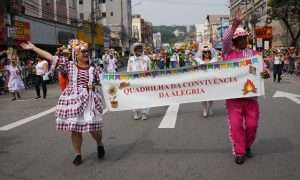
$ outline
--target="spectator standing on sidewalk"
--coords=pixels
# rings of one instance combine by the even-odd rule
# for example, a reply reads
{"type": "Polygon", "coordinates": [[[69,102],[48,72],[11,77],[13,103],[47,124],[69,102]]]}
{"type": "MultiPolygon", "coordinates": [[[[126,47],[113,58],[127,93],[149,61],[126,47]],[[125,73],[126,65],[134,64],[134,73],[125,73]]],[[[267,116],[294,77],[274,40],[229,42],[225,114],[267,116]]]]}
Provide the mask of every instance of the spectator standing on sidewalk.
{"type": "MultiPolygon", "coordinates": [[[[214,52],[213,54],[214,49],[209,47],[208,45],[204,45],[202,49],[197,54],[198,57],[195,58],[198,64],[198,65],[207,64],[216,63],[218,61],[216,57],[214,57],[214,52]]],[[[203,117],[208,118],[206,117],[211,116],[213,115],[212,104],[213,106],[213,101],[205,101],[201,103],[203,108],[203,117]]]]}
{"type": "MultiPolygon", "coordinates": [[[[149,57],[144,54],[144,45],[141,43],[136,43],[132,45],[131,49],[133,56],[130,57],[128,61],[127,72],[138,72],[149,71],[151,62],[149,57]]],[[[145,108],[147,109],[133,110],[133,119],[135,120],[139,120],[141,117],[142,119],[143,120],[147,120],[147,117],[149,113],[150,108],[145,108]]]]}
{"type": "Polygon", "coordinates": [[[36,70],[35,83],[36,96],[35,99],[37,99],[41,98],[40,91],[40,87],[42,84],[43,98],[46,99],[47,95],[47,81],[49,80],[48,73],[48,62],[45,60],[41,58],[43,57],[37,56],[36,61],[37,59],[37,63],[35,67],[36,70]]]}
{"type": "Polygon", "coordinates": [[[295,70],[295,53],[293,52],[289,52],[288,54],[289,66],[288,70],[289,68],[288,72],[291,74],[293,74],[295,70]]]}
{"type": "Polygon", "coordinates": [[[280,83],[281,79],[283,64],[284,63],[283,60],[284,62],[283,57],[284,59],[283,54],[277,52],[273,57],[273,82],[275,82],[277,80],[278,83],[280,83]]]}

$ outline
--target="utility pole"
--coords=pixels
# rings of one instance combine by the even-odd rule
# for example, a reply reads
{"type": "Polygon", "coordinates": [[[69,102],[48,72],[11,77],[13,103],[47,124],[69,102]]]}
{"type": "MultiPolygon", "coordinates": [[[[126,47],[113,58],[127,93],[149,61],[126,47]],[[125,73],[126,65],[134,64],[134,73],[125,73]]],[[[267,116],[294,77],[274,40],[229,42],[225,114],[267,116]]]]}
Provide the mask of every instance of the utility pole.
{"type": "Polygon", "coordinates": [[[92,51],[92,57],[94,60],[95,56],[95,38],[96,34],[95,29],[96,29],[95,14],[95,9],[94,4],[95,6],[95,0],[91,0],[91,27],[90,25],[91,29],[91,35],[92,51]]]}
{"type": "Polygon", "coordinates": [[[12,47],[13,45],[13,38],[15,37],[12,37],[14,25],[14,13],[12,9],[13,9],[13,2],[12,2],[9,0],[5,0],[6,6],[5,10],[6,18],[5,17],[6,21],[5,23],[6,25],[7,41],[7,47],[12,47]]]}
{"type": "MultiPolygon", "coordinates": [[[[123,5],[123,0],[120,0],[121,6],[121,42],[123,47],[124,45],[125,37],[123,36],[127,33],[124,32],[124,20],[123,19],[124,17],[123,12],[124,14],[123,5]]],[[[122,53],[124,56],[124,51],[122,46],[122,53]]]]}

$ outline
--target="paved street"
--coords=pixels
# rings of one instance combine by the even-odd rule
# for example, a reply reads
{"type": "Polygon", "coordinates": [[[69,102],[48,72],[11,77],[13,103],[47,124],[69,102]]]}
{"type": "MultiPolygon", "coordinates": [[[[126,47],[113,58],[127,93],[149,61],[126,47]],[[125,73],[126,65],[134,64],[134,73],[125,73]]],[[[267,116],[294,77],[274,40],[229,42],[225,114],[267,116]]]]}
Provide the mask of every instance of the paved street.
{"type": "MultiPolygon", "coordinates": [[[[77,168],[72,164],[73,156],[69,134],[55,131],[54,113],[52,113],[7,131],[0,131],[0,180],[20,180],[25,179],[30,180],[47,179],[51,180],[68,179],[89,180],[93,179],[110,180],[176,180],[255,180],[299,180],[300,176],[300,110],[300,104],[285,98],[273,98],[272,96],[278,91],[300,94],[300,80],[295,78],[286,79],[280,84],[275,84],[270,80],[266,81],[266,97],[260,98],[261,112],[260,126],[257,141],[253,148],[256,157],[249,160],[242,166],[237,165],[233,162],[230,144],[227,136],[226,115],[223,101],[214,103],[215,115],[207,119],[201,117],[200,103],[180,105],[175,128],[165,129],[158,128],[165,115],[167,107],[152,108],[150,118],[146,121],[132,121],[131,112],[106,113],[105,118],[104,140],[107,153],[105,159],[101,161],[97,159],[96,146],[90,136],[85,136],[83,148],[84,163],[77,168]]],[[[32,100],[35,94],[32,90],[23,93],[24,101],[10,102],[10,96],[0,96],[0,128],[4,126],[53,108],[59,95],[59,91],[57,85],[49,85],[49,99],[32,100]]]]}

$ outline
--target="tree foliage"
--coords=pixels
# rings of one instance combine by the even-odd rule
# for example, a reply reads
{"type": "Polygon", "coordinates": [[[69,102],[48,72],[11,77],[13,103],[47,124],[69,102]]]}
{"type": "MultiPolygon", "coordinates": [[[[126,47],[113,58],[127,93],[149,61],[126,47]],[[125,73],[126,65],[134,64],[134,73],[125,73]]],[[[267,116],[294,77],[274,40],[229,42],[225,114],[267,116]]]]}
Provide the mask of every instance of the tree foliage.
{"type": "Polygon", "coordinates": [[[300,0],[269,0],[268,3],[269,11],[268,9],[268,14],[272,19],[281,20],[285,25],[292,39],[292,44],[290,45],[297,47],[297,44],[300,37],[300,0]]]}
{"type": "Polygon", "coordinates": [[[177,37],[174,35],[174,31],[177,29],[183,32],[186,32],[186,26],[166,26],[162,25],[164,26],[154,26],[153,29],[154,33],[160,32],[162,37],[162,42],[165,43],[173,44],[179,41],[183,41],[185,39],[185,35],[184,37],[177,37]]]}

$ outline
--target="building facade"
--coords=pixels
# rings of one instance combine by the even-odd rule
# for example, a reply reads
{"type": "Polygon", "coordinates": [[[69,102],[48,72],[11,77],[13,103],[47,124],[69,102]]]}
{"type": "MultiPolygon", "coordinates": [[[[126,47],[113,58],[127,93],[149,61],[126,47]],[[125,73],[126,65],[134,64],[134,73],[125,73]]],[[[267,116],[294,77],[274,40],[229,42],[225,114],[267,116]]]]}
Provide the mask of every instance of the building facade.
{"type": "Polygon", "coordinates": [[[134,15],[132,18],[132,38],[133,42],[140,42],[145,44],[149,46],[153,46],[153,27],[151,22],[145,21],[145,19],[140,15],[134,15]]]}
{"type": "Polygon", "coordinates": [[[197,24],[195,25],[196,29],[196,41],[199,43],[205,43],[209,42],[209,39],[208,26],[205,22],[204,24],[197,24]]]}
{"type": "Polygon", "coordinates": [[[230,0],[230,14],[232,18],[238,8],[242,9],[246,17],[243,23],[244,28],[251,32],[254,36],[255,43],[257,48],[267,49],[273,47],[286,47],[290,45],[291,39],[289,34],[285,26],[282,22],[275,20],[270,20],[267,14],[268,7],[267,6],[267,0],[230,0]],[[265,29],[263,37],[260,35],[263,29],[265,29]],[[266,34],[269,32],[270,36],[266,34]]]}
{"type": "Polygon", "coordinates": [[[214,46],[215,46],[219,45],[222,40],[222,38],[224,31],[228,28],[229,20],[229,15],[207,15],[206,20],[207,18],[207,27],[209,39],[209,42],[214,46]],[[227,22],[228,22],[228,23],[224,23],[227,22]]]}
{"type": "Polygon", "coordinates": [[[2,46],[7,46],[16,45],[23,41],[31,41],[41,47],[47,49],[51,51],[55,51],[58,46],[65,44],[71,39],[76,37],[77,29],[77,11],[76,0],[46,0],[48,1],[40,0],[15,0],[11,1],[5,1],[10,2],[1,8],[2,13],[1,14],[6,17],[3,22],[4,26],[0,24],[5,30],[0,35],[0,36],[4,37],[6,44],[2,44],[2,46]]]}
{"type": "Polygon", "coordinates": [[[153,44],[154,48],[157,48],[155,49],[160,48],[161,48],[162,44],[162,40],[161,33],[159,32],[155,33],[153,33],[153,44]]]}
{"type": "Polygon", "coordinates": [[[131,0],[97,0],[96,3],[96,15],[99,16],[98,21],[99,22],[105,26],[109,27],[111,31],[112,35],[112,41],[113,47],[122,47],[124,51],[125,50],[128,50],[131,43],[132,29],[132,13],[131,0]]]}

